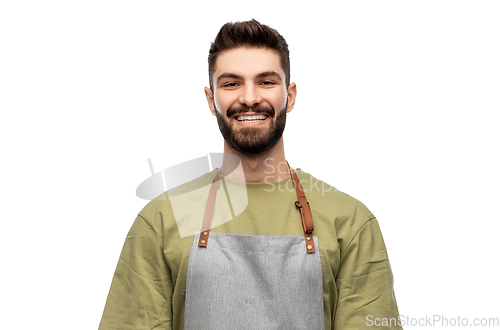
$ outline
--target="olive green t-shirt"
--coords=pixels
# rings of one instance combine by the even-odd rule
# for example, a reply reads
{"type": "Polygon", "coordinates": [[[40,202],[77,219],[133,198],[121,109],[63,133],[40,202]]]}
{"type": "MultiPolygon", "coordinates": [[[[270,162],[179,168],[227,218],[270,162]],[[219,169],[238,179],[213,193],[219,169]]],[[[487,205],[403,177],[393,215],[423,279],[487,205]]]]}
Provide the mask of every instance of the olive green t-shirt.
{"type": "MultiPolygon", "coordinates": [[[[169,191],[147,204],[137,217],[128,234],[115,272],[99,329],[104,330],[173,329],[178,330],[183,328],[187,265],[195,231],[200,230],[209,187],[216,171],[169,191]]],[[[399,316],[393,289],[393,279],[386,249],[377,220],[362,203],[329,185],[298,169],[297,173],[311,208],[315,228],[313,234],[318,237],[323,276],[323,293],[325,329],[371,329],[375,319],[394,320],[387,326],[377,326],[377,329],[401,329],[395,322],[399,316]]],[[[264,236],[304,236],[299,212],[295,205],[296,193],[290,178],[271,183],[244,183],[224,178],[218,192],[211,232],[264,236]]]]}

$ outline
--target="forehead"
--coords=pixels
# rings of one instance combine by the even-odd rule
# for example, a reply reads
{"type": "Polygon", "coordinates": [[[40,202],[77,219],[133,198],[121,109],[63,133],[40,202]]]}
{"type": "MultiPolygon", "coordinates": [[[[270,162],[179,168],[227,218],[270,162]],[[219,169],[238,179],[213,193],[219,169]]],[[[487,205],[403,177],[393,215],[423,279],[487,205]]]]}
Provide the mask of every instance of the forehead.
{"type": "Polygon", "coordinates": [[[281,66],[281,61],[278,52],[267,48],[255,48],[239,47],[241,48],[232,49],[224,51],[219,54],[215,63],[214,76],[215,79],[222,74],[230,73],[239,75],[243,77],[251,77],[263,72],[273,71],[278,72],[283,81],[284,79],[284,72],[281,66]]]}

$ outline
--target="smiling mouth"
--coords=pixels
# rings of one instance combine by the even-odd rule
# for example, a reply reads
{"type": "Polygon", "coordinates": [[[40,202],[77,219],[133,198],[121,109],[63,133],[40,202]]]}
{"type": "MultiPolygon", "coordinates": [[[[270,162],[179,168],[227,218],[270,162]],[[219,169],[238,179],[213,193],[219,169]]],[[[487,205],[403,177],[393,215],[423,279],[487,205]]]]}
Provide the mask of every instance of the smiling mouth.
{"type": "Polygon", "coordinates": [[[235,119],[240,122],[245,123],[253,123],[263,121],[267,119],[269,117],[266,115],[262,114],[259,114],[255,115],[239,115],[235,116],[235,119]]]}

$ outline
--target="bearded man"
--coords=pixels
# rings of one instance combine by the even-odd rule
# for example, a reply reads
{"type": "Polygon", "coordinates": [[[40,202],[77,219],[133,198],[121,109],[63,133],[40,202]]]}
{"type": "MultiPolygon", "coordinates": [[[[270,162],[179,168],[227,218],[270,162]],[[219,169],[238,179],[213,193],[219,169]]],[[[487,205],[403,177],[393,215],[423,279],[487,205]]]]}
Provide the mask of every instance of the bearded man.
{"type": "Polygon", "coordinates": [[[100,326],[101,330],[128,329],[367,329],[377,320],[394,320],[380,325],[381,329],[400,329],[390,264],[377,220],[363,204],[301,170],[290,167],[285,158],[283,135],[287,114],[294,108],[297,92],[296,84],[290,82],[289,52],[286,40],[275,30],[252,19],[252,21],[224,24],[211,46],[208,60],[210,87],[204,87],[209,109],[216,118],[224,140],[224,161],[221,167],[193,181],[165,193],[163,197],[150,202],[139,214],[127,238],[113,280],[100,326]],[[179,199],[179,191],[195,191],[200,185],[208,188],[189,196],[180,197],[188,216],[175,216],[173,201],[179,199]],[[248,204],[241,212],[234,213],[234,206],[242,199],[228,193],[231,189],[245,192],[248,204]],[[196,224],[196,230],[186,231],[185,223],[196,224]],[[202,216],[195,216],[195,209],[201,205],[204,211],[202,216]],[[235,167],[241,167],[243,175],[236,175],[235,167]]]}

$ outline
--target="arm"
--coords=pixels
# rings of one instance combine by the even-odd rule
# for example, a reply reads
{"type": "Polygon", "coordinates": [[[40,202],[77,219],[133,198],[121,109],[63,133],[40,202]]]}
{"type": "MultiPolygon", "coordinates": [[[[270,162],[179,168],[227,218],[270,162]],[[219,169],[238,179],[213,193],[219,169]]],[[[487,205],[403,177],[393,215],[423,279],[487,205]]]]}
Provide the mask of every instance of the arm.
{"type": "Polygon", "coordinates": [[[125,330],[153,329],[172,329],[172,313],[171,308],[172,286],[171,275],[166,264],[162,250],[163,242],[160,234],[146,219],[139,215],[136,219],[127,236],[113,279],[100,325],[99,330],[114,330],[118,329],[125,330]]]}
{"type": "Polygon", "coordinates": [[[350,329],[402,329],[397,322],[399,315],[393,289],[393,277],[386,249],[377,220],[373,216],[362,225],[341,255],[339,272],[336,279],[338,291],[338,303],[333,326],[337,330],[350,329]]]}

